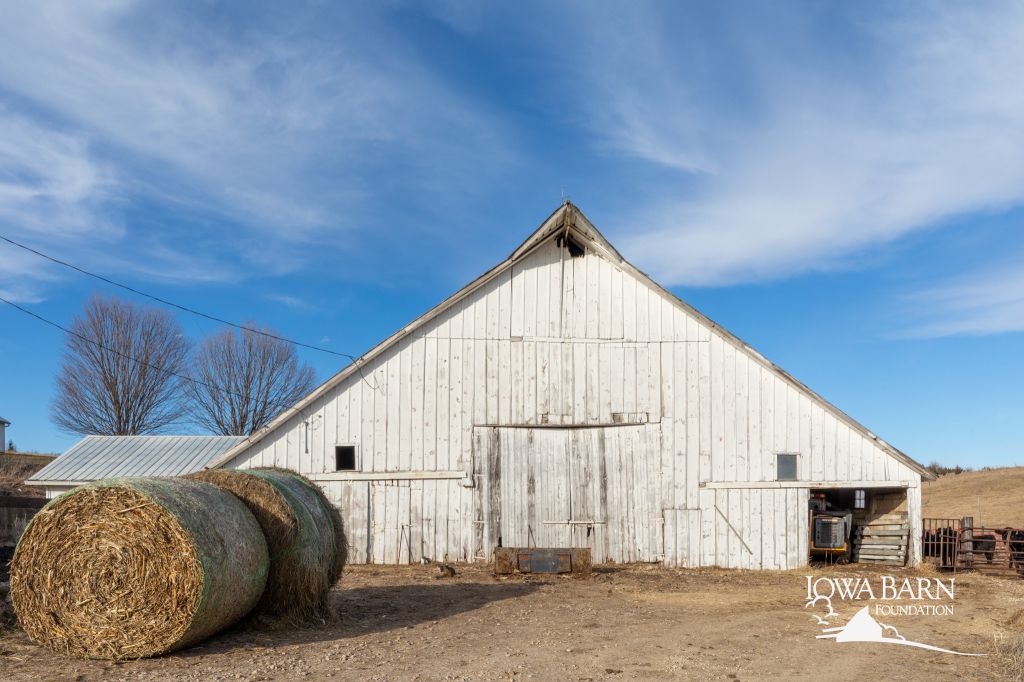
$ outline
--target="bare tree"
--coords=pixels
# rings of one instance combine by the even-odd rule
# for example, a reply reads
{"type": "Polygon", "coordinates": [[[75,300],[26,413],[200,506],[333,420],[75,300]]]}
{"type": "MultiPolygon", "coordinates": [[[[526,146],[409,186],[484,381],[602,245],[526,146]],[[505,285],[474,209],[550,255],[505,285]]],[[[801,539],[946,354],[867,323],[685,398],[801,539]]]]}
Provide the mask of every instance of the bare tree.
{"type": "MultiPolygon", "coordinates": [[[[191,414],[198,424],[216,433],[224,435],[249,435],[267,424],[283,410],[293,405],[312,390],[315,384],[314,370],[309,366],[299,363],[294,345],[247,329],[238,334],[230,329],[203,340],[193,353],[191,375],[194,380],[188,387],[191,414]]],[[[264,327],[261,332],[272,333],[264,327]]]]}
{"type": "Polygon", "coordinates": [[[179,377],[185,374],[190,345],[175,318],[164,310],[139,306],[116,298],[104,298],[96,295],[85,304],[82,315],[73,320],[66,341],[62,365],[57,380],[57,394],[52,407],[52,420],[63,430],[79,434],[134,435],[155,432],[185,416],[179,377]]]}

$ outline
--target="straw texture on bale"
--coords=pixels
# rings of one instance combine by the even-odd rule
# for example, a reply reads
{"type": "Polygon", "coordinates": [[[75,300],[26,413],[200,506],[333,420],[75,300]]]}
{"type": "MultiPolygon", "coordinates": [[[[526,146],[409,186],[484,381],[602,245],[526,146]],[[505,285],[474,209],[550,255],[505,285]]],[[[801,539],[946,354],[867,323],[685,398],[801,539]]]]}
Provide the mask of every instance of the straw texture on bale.
{"type": "Polygon", "coordinates": [[[306,485],[316,494],[324,508],[328,511],[333,525],[335,554],[329,578],[330,585],[334,586],[340,579],[347,563],[348,553],[348,544],[343,522],[339,509],[326,496],[320,486],[294,471],[289,469],[273,468],[258,468],[257,471],[276,471],[288,474],[297,478],[306,485]]]}
{"type": "Polygon", "coordinates": [[[209,482],[235,495],[247,505],[262,528],[269,547],[270,566],[266,588],[257,608],[258,613],[295,622],[299,622],[322,618],[326,615],[328,593],[331,587],[337,554],[334,525],[329,508],[324,506],[311,484],[294,472],[273,469],[253,470],[212,469],[190,474],[188,478],[209,482]]]}
{"type": "Polygon", "coordinates": [[[21,626],[32,639],[56,651],[85,658],[131,659],[166,653],[196,643],[240,619],[255,606],[264,590],[269,564],[267,544],[253,515],[237,498],[208,483],[170,479],[125,479],[112,479],[75,489],[53,500],[35,516],[21,538],[11,565],[11,597],[21,626]]]}

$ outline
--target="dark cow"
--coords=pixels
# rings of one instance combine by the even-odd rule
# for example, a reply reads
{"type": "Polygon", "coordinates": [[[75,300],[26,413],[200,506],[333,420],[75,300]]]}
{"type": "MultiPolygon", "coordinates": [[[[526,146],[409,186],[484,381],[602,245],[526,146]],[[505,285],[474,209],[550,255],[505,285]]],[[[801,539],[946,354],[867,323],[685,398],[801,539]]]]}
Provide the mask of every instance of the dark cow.
{"type": "Polygon", "coordinates": [[[953,527],[940,527],[927,532],[924,537],[923,552],[925,557],[939,557],[939,566],[949,568],[954,566],[958,533],[953,527]]]}
{"type": "Polygon", "coordinates": [[[1024,529],[1008,528],[1002,530],[1003,539],[1006,541],[1008,550],[1010,567],[1024,567],[1024,529]]]}
{"type": "MultiPolygon", "coordinates": [[[[993,533],[986,533],[974,532],[972,536],[972,554],[984,554],[987,564],[993,563],[996,548],[997,536],[993,533]]],[[[962,552],[965,547],[961,547],[962,552]]]]}

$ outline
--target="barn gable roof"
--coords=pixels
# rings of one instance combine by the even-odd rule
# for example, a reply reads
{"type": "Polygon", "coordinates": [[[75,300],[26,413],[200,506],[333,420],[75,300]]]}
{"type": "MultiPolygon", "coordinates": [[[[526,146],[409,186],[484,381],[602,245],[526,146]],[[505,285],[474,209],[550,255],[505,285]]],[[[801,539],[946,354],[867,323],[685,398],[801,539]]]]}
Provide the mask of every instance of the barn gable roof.
{"type": "Polygon", "coordinates": [[[768,360],[749,345],[673,294],[623,258],[619,253],[574,204],[566,201],[547,218],[533,233],[503,261],[383,341],[332,377],[292,407],[281,414],[263,429],[255,433],[209,464],[208,468],[217,468],[226,464],[297,415],[313,402],[342,382],[361,371],[362,367],[408,336],[412,334],[544,244],[553,239],[566,239],[594,250],[613,264],[634,276],[701,321],[719,334],[728,342],[745,352],[800,391],[808,395],[853,429],[875,442],[883,451],[928,479],[934,478],[930,471],[904,453],[884,441],[781,368],[768,360]]]}

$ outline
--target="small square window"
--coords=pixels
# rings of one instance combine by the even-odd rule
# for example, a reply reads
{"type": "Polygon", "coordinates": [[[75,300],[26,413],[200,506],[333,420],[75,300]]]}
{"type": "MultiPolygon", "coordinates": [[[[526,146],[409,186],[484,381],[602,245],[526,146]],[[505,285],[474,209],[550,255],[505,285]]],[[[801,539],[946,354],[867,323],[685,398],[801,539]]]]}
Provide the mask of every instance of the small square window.
{"type": "Polygon", "coordinates": [[[865,490],[859,489],[855,491],[854,508],[859,509],[865,509],[865,490]]]}
{"type": "Polygon", "coordinates": [[[797,470],[797,454],[777,454],[777,480],[782,481],[794,481],[798,479],[797,470]]]}
{"type": "Polygon", "coordinates": [[[354,471],[357,469],[356,464],[356,447],[352,445],[335,446],[335,455],[336,471],[354,471]]]}

